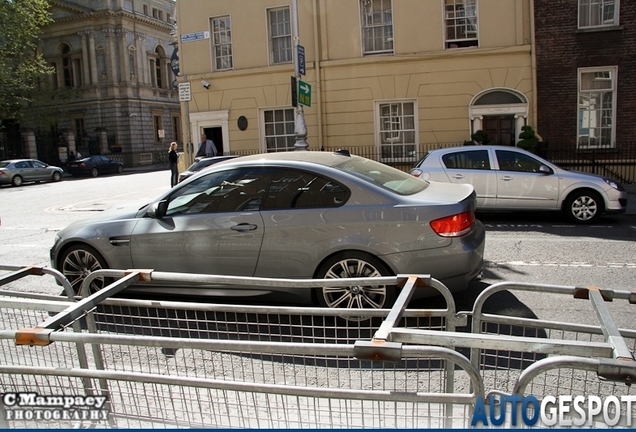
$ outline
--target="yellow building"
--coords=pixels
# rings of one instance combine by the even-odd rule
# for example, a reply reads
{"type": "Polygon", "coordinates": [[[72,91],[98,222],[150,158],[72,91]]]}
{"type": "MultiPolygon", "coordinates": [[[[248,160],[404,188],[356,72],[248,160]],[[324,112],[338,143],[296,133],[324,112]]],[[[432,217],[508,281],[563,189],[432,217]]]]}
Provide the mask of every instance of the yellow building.
{"type": "Polygon", "coordinates": [[[222,153],[261,152],[294,150],[294,123],[297,112],[292,105],[291,77],[295,74],[295,44],[304,47],[304,75],[298,77],[311,86],[310,106],[303,107],[309,149],[347,148],[360,154],[375,155],[387,163],[416,158],[425,147],[464,143],[477,130],[484,130],[490,139],[499,144],[514,144],[523,125],[535,123],[535,81],[533,75],[532,0],[189,0],[178,1],[176,14],[179,39],[180,83],[190,83],[190,93],[184,87],[182,107],[184,126],[196,151],[202,133],[213,139],[222,153]]]}

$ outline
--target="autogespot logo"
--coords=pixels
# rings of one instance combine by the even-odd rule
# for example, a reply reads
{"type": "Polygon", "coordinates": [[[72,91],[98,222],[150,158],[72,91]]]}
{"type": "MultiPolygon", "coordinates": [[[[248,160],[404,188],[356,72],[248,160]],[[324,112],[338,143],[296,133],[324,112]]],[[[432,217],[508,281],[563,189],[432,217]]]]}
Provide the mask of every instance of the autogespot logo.
{"type": "Polygon", "coordinates": [[[630,427],[632,423],[632,403],[636,401],[636,396],[609,396],[605,397],[593,396],[573,396],[569,395],[547,396],[540,401],[534,396],[508,395],[490,395],[487,405],[482,397],[478,396],[470,426],[534,426],[540,421],[542,426],[572,427],[591,426],[601,423],[607,427],[619,425],[630,427]]]}

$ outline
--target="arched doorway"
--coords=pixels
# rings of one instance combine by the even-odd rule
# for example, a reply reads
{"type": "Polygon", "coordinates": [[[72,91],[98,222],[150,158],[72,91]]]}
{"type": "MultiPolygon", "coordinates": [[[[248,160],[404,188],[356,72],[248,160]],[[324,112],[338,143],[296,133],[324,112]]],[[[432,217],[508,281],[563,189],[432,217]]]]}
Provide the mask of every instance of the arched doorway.
{"type": "Polygon", "coordinates": [[[470,104],[471,134],[482,129],[487,135],[490,141],[502,145],[515,145],[519,138],[522,126],[526,125],[526,120],[528,116],[528,100],[523,94],[515,90],[502,88],[493,88],[481,92],[474,96],[470,104]]]}

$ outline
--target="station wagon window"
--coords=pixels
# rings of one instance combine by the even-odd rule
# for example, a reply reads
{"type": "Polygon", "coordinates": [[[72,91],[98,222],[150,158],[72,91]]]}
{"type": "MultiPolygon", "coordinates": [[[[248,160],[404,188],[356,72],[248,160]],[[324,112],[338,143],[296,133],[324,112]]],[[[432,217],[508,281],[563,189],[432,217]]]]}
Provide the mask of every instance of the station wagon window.
{"type": "Polygon", "coordinates": [[[500,170],[521,172],[538,173],[540,172],[541,162],[531,157],[521,153],[512,151],[497,150],[496,155],[500,170]]]}
{"type": "Polygon", "coordinates": [[[209,174],[194,181],[177,190],[170,198],[166,216],[185,214],[254,211],[258,211],[271,175],[271,169],[263,168],[241,168],[243,169],[228,170],[209,174]]]}
{"type": "Polygon", "coordinates": [[[290,209],[339,207],[345,203],[349,196],[348,189],[331,179],[312,173],[295,170],[277,170],[273,176],[262,206],[263,210],[277,210],[290,209]]]}
{"type": "Polygon", "coordinates": [[[447,169],[467,169],[490,170],[490,164],[488,150],[478,150],[474,151],[456,152],[447,154],[442,157],[442,160],[447,169]]]}

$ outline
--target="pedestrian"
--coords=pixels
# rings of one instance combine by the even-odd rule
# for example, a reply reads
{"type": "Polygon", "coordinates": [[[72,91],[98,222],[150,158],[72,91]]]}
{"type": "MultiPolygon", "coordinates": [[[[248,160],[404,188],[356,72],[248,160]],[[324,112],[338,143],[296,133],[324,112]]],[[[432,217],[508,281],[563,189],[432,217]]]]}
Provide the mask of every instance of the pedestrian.
{"type": "Polygon", "coordinates": [[[76,155],[75,155],[74,151],[71,150],[69,154],[68,161],[69,162],[71,162],[75,160],[76,159],[76,155]]]}
{"type": "Polygon", "coordinates": [[[207,157],[212,157],[217,155],[218,153],[217,149],[213,141],[207,138],[208,137],[204,134],[201,135],[201,140],[199,148],[195,156],[200,157],[204,156],[207,157]]]}
{"type": "Polygon", "coordinates": [[[171,175],[171,188],[178,184],[178,161],[179,155],[177,151],[177,142],[172,142],[169,147],[168,158],[170,167],[171,175]]]}
{"type": "Polygon", "coordinates": [[[82,158],[82,156],[80,152],[78,151],[80,150],[78,150],[75,155],[75,158],[78,160],[82,158]]]}

